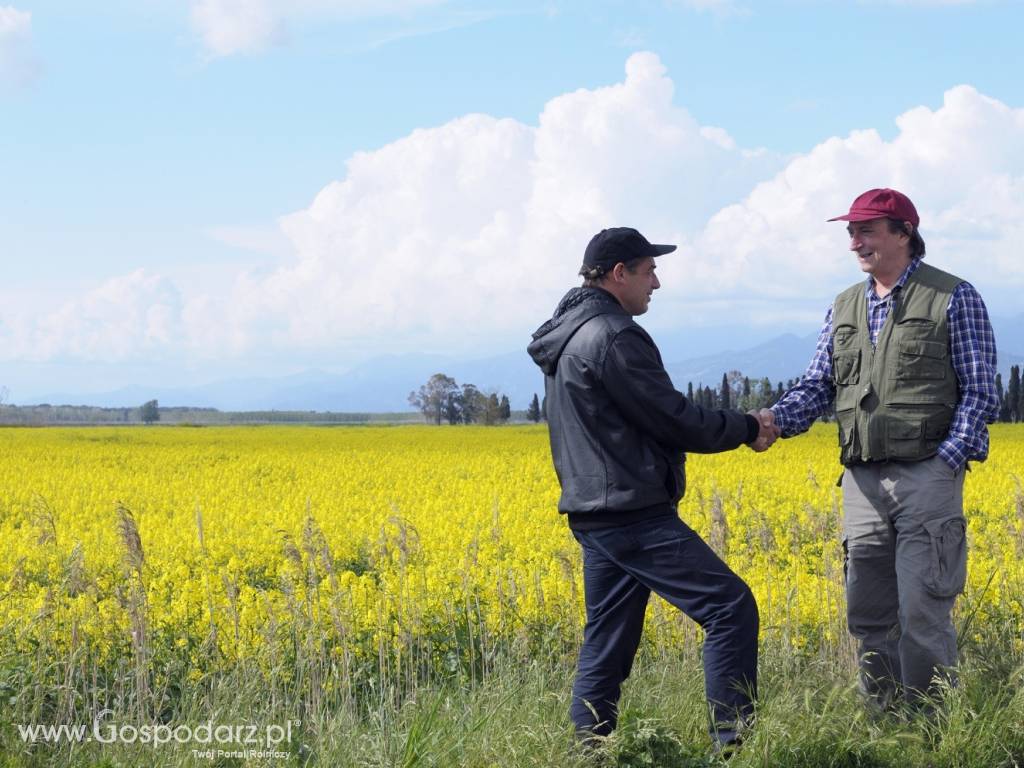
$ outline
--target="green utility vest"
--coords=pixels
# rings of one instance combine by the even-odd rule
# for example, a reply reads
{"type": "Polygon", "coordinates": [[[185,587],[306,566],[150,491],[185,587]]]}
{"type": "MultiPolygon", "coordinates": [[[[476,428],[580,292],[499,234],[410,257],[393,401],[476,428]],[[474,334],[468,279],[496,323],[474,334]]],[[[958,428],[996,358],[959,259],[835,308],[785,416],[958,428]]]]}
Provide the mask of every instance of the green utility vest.
{"type": "Polygon", "coordinates": [[[864,282],[859,283],[842,292],[834,302],[832,320],[832,374],[836,389],[835,407],[840,429],[841,460],[844,465],[872,461],[916,461],[935,455],[939,445],[947,436],[959,395],[958,381],[951,363],[947,310],[952,294],[962,280],[921,262],[900,291],[893,293],[893,303],[873,347],[870,339],[864,282]]]}

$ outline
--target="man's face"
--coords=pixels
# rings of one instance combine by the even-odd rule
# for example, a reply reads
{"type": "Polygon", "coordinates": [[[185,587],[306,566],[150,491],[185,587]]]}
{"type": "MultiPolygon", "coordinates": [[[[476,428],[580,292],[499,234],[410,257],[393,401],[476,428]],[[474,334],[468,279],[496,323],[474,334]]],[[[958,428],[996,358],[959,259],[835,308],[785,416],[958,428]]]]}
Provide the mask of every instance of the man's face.
{"type": "Polygon", "coordinates": [[[632,274],[622,265],[616,265],[615,276],[618,289],[616,295],[624,309],[630,314],[635,316],[643,314],[647,311],[653,291],[660,287],[660,283],[655,273],[656,265],[653,257],[646,257],[637,263],[635,270],[632,274]]]}
{"type": "Polygon", "coordinates": [[[850,250],[857,254],[858,262],[862,271],[875,275],[889,276],[893,272],[902,272],[909,260],[909,255],[907,250],[908,234],[890,231],[888,220],[883,218],[864,221],[850,222],[847,228],[850,238],[850,250]]]}

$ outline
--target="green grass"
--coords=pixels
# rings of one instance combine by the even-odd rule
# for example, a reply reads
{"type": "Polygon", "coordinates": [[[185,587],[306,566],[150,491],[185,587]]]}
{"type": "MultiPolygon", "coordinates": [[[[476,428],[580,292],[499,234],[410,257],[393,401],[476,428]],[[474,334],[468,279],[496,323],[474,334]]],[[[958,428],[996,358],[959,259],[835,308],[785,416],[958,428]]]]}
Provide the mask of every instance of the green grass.
{"type": "MultiPolygon", "coordinates": [[[[170,724],[278,724],[301,718],[290,743],[277,747],[291,754],[284,760],[205,759],[191,753],[204,745],[83,744],[56,748],[22,743],[12,723],[22,722],[41,692],[32,684],[13,691],[10,667],[0,669],[7,686],[0,723],[0,766],[151,766],[320,765],[342,768],[535,766],[549,768],[686,766],[726,765],[713,756],[706,731],[701,670],[692,653],[675,659],[648,647],[643,649],[622,701],[620,727],[591,754],[575,748],[567,712],[574,660],[566,655],[498,659],[483,680],[457,677],[393,689],[371,684],[361,689],[357,701],[335,701],[327,694],[311,700],[309,688],[290,688],[251,671],[237,669],[181,689],[161,717],[170,724]]],[[[794,659],[777,647],[763,648],[758,716],[742,749],[727,763],[732,768],[775,767],[812,768],[994,768],[1024,765],[1024,671],[1011,646],[997,638],[972,642],[962,661],[959,687],[948,692],[945,704],[937,716],[871,718],[856,695],[854,671],[838,661],[821,658],[794,659]]],[[[115,714],[109,722],[128,723],[131,718],[115,714]]]]}

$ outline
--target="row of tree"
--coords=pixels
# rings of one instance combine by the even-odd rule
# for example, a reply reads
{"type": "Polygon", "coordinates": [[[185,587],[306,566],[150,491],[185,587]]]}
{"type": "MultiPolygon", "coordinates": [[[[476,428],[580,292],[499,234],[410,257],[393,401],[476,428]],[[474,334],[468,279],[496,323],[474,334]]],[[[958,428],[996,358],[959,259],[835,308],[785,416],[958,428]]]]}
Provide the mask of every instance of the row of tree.
{"type": "Polygon", "coordinates": [[[1001,374],[997,374],[995,379],[997,392],[1000,404],[998,421],[1014,423],[1024,421],[1024,385],[1022,385],[1021,366],[1013,365],[1010,370],[1010,374],[1007,386],[1004,392],[1003,382],[1001,374]]]}
{"type": "MultiPolygon", "coordinates": [[[[505,422],[510,418],[511,412],[507,396],[495,393],[485,394],[472,384],[458,385],[454,378],[442,373],[433,375],[423,386],[409,394],[409,403],[421,411],[428,420],[439,425],[446,420],[449,424],[470,423],[496,424],[505,422]]],[[[774,387],[768,378],[753,381],[737,370],[724,374],[721,383],[717,388],[689,383],[687,387],[687,399],[703,408],[733,408],[745,411],[772,406],[796,380],[789,380],[785,385],[780,381],[774,387]]],[[[535,392],[525,412],[528,421],[538,422],[546,418],[546,397],[542,401],[535,392]]]]}
{"type": "MultiPolygon", "coordinates": [[[[715,409],[720,408],[733,408],[745,411],[769,407],[778,401],[787,388],[796,384],[796,379],[791,379],[784,384],[780,381],[774,387],[767,377],[753,381],[738,371],[732,371],[723,375],[721,384],[715,388],[698,383],[696,389],[691,381],[687,386],[687,400],[703,408],[715,409]]],[[[536,422],[546,418],[546,398],[541,402],[535,393],[526,413],[527,419],[536,422]]]]}
{"type": "Polygon", "coordinates": [[[455,379],[442,373],[436,373],[416,391],[410,392],[408,402],[422,412],[427,419],[439,425],[444,420],[451,424],[478,424],[493,425],[506,422],[511,417],[511,407],[507,396],[503,394],[499,396],[497,392],[484,393],[471,383],[459,385],[455,379]]]}
{"type": "MultiPolygon", "coordinates": [[[[459,385],[454,378],[438,372],[416,391],[409,393],[409,403],[419,409],[428,419],[439,425],[444,420],[451,424],[468,424],[479,423],[492,425],[506,422],[512,416],[508,396],[496,392],[484,393],[471,383],[459,385]]],[[[767,377],[754,381],[736,370],[723,374],[721,384],[714,388],[698,383],[697,388],[689,381],[686,393],[688,400],[704,408],[733,408],[744,411],[769,407],[775,403],[787,389],[796,383],[795,379],[773,385],[767,377]]],[[[1009,383],[1004,387],[1002,375],[997,373],[995,381],[999,404],[998,422],[1024,422],[1024,384],[1019,365],[1010,368],[1009,383]]],[[[137,419],[149,424],[160,420],[160,409],[157,400],[150,400],[137,409],[89,409],[99,412],[105,421],[133,421],[137,419]]],[[[546,404],[535,393],[526,410],[526,419],[537,423],[546,417],[546,404]]],[[[0,387],[0,407],[9,395],[6,387],[0,387]]],[[[36,406],[36,410],[51,406],[36,406]]]]}
{"type": "Polygon", "coordinates": [[[692,382],[688,382],[686,395],[688,400],[704,408],[731,408],[745,411],[769,407],[779,400],[785,391],[796,383],[796,379],[791,379],[784,384],[780,380],[774,387],[767,377],[754,381],[736,370],[723,374],[721,384],[715,388],[698,383],[696,390],[692,382]]]}
{"type": "Polygon", "coordinates": [[[267,410],[261,411],[222,411],[211,407],[162,406],[154,399],[138,407],[104,407],[80,405],[60,405],[42,404],[18,406],[0,403],[0,426],[87,425],[130,425],[159,423],[170,426],[196,426],[279,424],[322,424],[326,425],[371,424],[410,424],[419,422],[418,414],[405,411],[389,413],[267,410]]]}
{"type": "MultiPolygon", "coordinates": [[[[774,388],[768,378],[753,382],[738,371],[733,371],[723,375],[721,385],[715,389],[699,385],[695,390],[691,382],[687,388],[687,398],[698,405],[709,408],[734,408],[745,411],[769,407],[779,400],[784,392],[796,383],[795,379],[788,380],[784,386],[780,380],[774,388]]],[[[995,383],[999,404],[997,421],[1009,423],[1024,422],[1024,379],[1021,366],[1015,365],[1010,368],[1009,378],[1005,388],[1001,373],[996,374],[995,383]]]]}

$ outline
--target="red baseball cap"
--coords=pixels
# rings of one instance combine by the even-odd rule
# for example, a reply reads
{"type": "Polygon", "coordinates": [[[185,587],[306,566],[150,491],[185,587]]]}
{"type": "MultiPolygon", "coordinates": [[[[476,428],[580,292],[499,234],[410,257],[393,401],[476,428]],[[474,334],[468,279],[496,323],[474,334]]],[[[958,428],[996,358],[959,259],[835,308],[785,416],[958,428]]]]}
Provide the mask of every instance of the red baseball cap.
{"type": "Polygon", "coordinates": [[[915,228],[919,226],[919,218],[916,208],[907,196],[895,190],[887,188],[869,190],[856,198],[851,205],[849,213],[829,219],[827,221],[863,221],[883,217],[897,220],[910,222],[915,228]]]}

